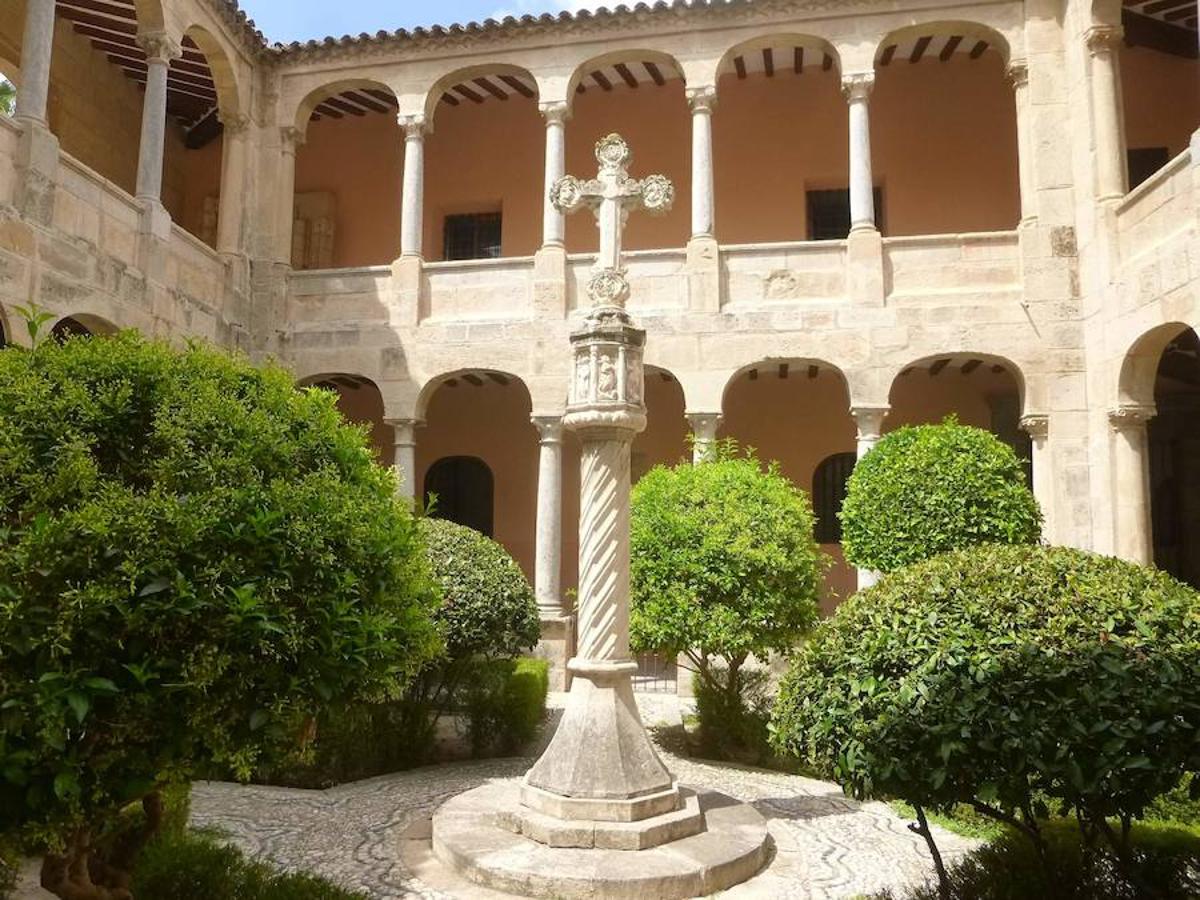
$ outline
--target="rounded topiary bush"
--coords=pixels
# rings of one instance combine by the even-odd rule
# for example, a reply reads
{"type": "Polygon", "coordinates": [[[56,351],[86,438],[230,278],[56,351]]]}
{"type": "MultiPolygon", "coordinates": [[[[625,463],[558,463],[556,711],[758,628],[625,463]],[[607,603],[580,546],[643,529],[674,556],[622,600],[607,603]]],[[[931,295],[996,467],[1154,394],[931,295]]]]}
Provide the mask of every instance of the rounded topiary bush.
{"type": "Polygon", "coordinates": [[[904,427],[887,435],[856,466],[848,482],[846,497],[840,513],[843,549],[847,560],[855,566],[886,573],[946,551],[984,543],[1031,544],[1041,539],[1041,513],[1027,484],[1022,465],[1012,449],[988,432],[949,420],[941,424],[904,427]]]}
{"type": "Polygon", "coordinates": [[[434,616],[443,632],[447,654],[452,660],[472,657],[511,658],[531,649],[540,637],[540,622],[534,592],[520,567],[503,546],[474,529],[442,519],[424,518],[420,524],[433,577],[441,590],[442,601],[434,616]]]}
{"type": "Polygon", "coordinates": [[[0,832],[16,828],[62,852],[48,856],[43,883],[60,893],[92,897],[89,869],[111,887],[122,889],[121,874],[96,863],[121,807],[142,798],[152,822],[161,815],[158,788],[201,772],[248,776],[254,766],[294,747],[309,732],[311,716],[326,705],[399,696],[439,647],[430,612],[436,600],[413,515],[395,496],[394,476],[374,462],[361,431],[344,425],[328,392],[295,390],[291,375],[197,345],[182,350],[128,334],[0,350],[0,832]]]}
{"type": "Polygon", "coordinates": [[[1159,571],[1073,549],[990,545],[945,554],[894,573],[845,602],[798,655],[783,682],[773,716],[773,739],[781,750],[806,759],[859,797],[895,796],[922,807],[947,808],[962,801],[990,813],[1034,820],[1041,797],[1104,831],[1106,817],[1138,817],[1152,800],[1200,765],[1200,594],[1159,571]]]}

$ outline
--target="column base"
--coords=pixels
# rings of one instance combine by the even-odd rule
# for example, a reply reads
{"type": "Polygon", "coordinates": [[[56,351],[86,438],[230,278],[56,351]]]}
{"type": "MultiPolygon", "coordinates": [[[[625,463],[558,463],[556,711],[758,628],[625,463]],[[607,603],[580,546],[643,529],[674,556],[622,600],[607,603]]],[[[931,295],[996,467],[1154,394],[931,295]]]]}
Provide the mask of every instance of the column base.
{"type": "Polygon", "coordinates": [[[567,255],[564,245],[544,245],[534,254],[533,279],[533,311],[535,318],[563,319],[568,312],[567,255]]]}
{"type": "Polygon", "coordinates": [[[691,311],[716,313],[720,312],[721,303],[720,255],[718,242],[712,236],[694,236],[688,241],[687,248],[688,306],[691,311]]]}
{"type": "Polygon", "coordinates": [[[572,658],[575,648],[575,618],[571,615],[555,615],[543,611],[541,621],[541,636],[533,654],[538,658],[545,659],[549,664],[549,691],[568,691],[571,681],[571,675],[568,669],[568,661],[572,658]]]}
{"type": "Polygon", "coordinates": [[[850,231],[847,241],[848,291],[851,302],[869,306],[884,306],[887,290],[885,276],[881,233],[873,226],[860,226],[850,231]]]}
{"type": "Polygon", "coordinates": [[[392,281],[394,302],[393,313],[393,321],[402,326],[417,326],[428,314],[425,298],[423,270],[424,262],[420,256],[409,255],[400,257],[392,263],[392,281]]]}
{"type": "Polygon", "coordinates": [[[568,665],[575,676],[561,723],[547,749],[526,775],[525,783],[529,788],[558,797],[554,804],[541,793],[530,791],[527,796],[545,813],[596,819],[598,810],[608,809],[610,822],[620,815],[647,817],[677,808],[678,798],[673,779],[655,751],[641,721],[632,689],[631,676],[638,668],[634,661],[604,662],[575,659],[568,665]]]}

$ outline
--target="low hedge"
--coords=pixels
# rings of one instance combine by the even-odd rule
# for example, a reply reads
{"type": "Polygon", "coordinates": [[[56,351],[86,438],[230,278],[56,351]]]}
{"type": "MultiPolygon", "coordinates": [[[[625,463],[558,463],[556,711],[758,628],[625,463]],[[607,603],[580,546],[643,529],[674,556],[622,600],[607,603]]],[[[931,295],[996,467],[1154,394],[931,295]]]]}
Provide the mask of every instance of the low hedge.
{"type": "Polygon", "coordinates": [[[549,666],[547,660],[530,658],[494,661],[478,670],[480,677],[471,681],[464,700],[463,711],[467,721],[467,733],[473,756],[507,755],[518,751],[536,738],[544,717],[549,683],[549,666]]]}

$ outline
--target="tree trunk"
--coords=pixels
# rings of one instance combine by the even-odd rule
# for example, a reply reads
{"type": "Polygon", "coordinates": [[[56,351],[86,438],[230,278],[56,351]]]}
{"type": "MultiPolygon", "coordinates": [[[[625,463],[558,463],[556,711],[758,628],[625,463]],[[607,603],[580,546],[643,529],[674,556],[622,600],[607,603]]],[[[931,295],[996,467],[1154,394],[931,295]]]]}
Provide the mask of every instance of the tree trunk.
{"type": "Polygon", "coordinates": [[[938,879],[938,889],[940,900],[951,900],[952,892],[949,877],[939,850],[937,846],[922,806],[913,804],[918,821],[917,825],[909,824],[909,829],[923,837],[933,860],[938,879]]]}
{"type": "Polygon", "coordinates": [[[109,887],[94,883],[91,875],[92,853],[90,831],[80,828],[72,837],[62,855],[48,853],[44,856],[40,877],[41,887],[65,900],[132,900],[132,895],[127,887],[109,887]]]}

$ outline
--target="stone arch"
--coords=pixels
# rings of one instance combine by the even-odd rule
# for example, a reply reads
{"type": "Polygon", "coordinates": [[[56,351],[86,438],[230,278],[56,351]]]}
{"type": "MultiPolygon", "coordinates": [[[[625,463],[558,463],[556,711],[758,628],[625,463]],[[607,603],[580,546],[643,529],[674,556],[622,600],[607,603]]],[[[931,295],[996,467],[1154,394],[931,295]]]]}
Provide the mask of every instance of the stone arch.
{"type": "Polygon", "coordinates": [[[650,364],[645,365],[645,401],[647,408],[647,428],[635,436],[631,451],[634,482],[655,465],[674,465],[690,457],[688,438],[689,430],[686,414],[686,401],[683,386],[679,379],[668,369],[650,364]]]}
{"type": "Polygon", "coordinates": [[[1115,394],[1116,405],[1131,405],[1153,407],[1155,402],[1155,385],[1157,380],[1159,364],[1165,348],[1192,326],[1181,322],[1171,322],[1156,326],[1141,334],[1131,345],[1122,357],[1115,394]]]}
{"type": "Polygon", "coordinates": [[[686,84],[685,71],[683,67],[675,57],[663,51],[635,48],[629,48],[609,52],[592,57],[580,63],[572,73],[567,85],[567,105],[571,106],[585,79],[598,70],[619,65],[640,64],[651,63],[666,80],[678,78],[686,84]]]}
{"type": "Polygon", "coordinates": [[[394,440],[393,429],[386,421],[383,395],[376,381],[363,375],[343,372],[325,372],[306,376],[296,381],[299,388],[313,387],[332,391],[338,395],[337,408],[348,422],[368,428],[369,439],[377,461],[388,466],[392,463],[394,440]]]}
{"type": "Polygon", "coordinates": [[[1007,65],[1012,57],[1012,49],[1009,40],[1001,32],[990,26],[966,20],[933,20],[901,27],[886,34],[877,45],[874,58],[877,68],[890,47],[903,48],[926,37],[951,39],[955,37],[962,39],[955,49],[964,52],[973,52],[980,42],[988,46],[980,54],[994,48],[1000,55],[1003,63],[1007,65]]]}
{"type": "Polygon", "coordinates": [[[430,401],[435,393],[442,387],[452,382],[465,381],[468,375],[482,379],[486,378],[494,383],[501,383],[505,380],[516,383],[532,398],[532,393],[526,380],[513,372],[500,368],[485,365],[483,366],[459,368],[435,375],[424,382],[417,393],[415,408],[415,415],[418,420],[424,420],[428,411],[430,401]]]}
{"type": "Polygon", "coordinates": [[[391,86],[379,80],[360,78],[347,78],[326,82],[310,90],[298,104],[292,122],[293,126],[301,137],[306,135],[308,125],[316,109],[325,101],[344,91],[353,90],[371,90],[387,92],[394,100],[396,96],[391,86]]]}
{"type": "Polygon", "coordinates": [[[229,54],[219,39],[203,26],[193,23],[184,29],[183,37],[190,38],[204,55],[211,72],[217,95],[218,116],[225,121],[242,114],[241,93],[236,73],[229,54]]]}
{"type": "MultiPolygon", "coordinates": [[[[506,96],[514,95],[538,101],[540,89],[535,77],[527,68],[507,63],[490,63],[457,68],[439,77],[427,92],[423,108],[428,127],[433,128],[437,111],[447,95],[456,96],[452,91],[458,86],[463,85],[478,92],[485,99],[499,99],[493,90],[503,91],[506,96]],[[475,79],[484,79],[492,85],[492,90],[479,84],[475,79]],[[494,76],[500,83],[493,82],[488,76],[494,76]]],[[[469,96],[457,95],[457,99],[470,101],[469,96]]]]}
{"type": "Polygon", "coordinates": [[[51,332],[55,337],[62,338],[73,335],[105,336],[117,333],[120,329],[113,322],[99,315],[82,312],[78,312],[61,317],[52,328],[51,332]]]}
{"type": "MultiPolygon", "coordinates": [[[[937,354],[928,354],[910,362],[895,373],[889,386],[889,402],[895,396],[900,379],[919,372],[924,372],[935,378],[941,375],[958,374],[965,378],[972,378],[974,382],[965,382],[974,386],[989,375],[997,376],[996,381],[1001,380],[1006,376],[1010,378],[1018,399],[1018,415],[1023,415],[1029,405],[1027,398],[1027,386],[1025,376],[1020,365],[1009,358],[989,353],[963,350],[937,354]]],[[[889,426],[895,427],[894,420],[889,426]]]]}
{"type": "Polygon", "coordinates": [[[769,31],[760,35],[740,41],[725,52],[717,65],[716,76],[718,80],[724,75],[737,70],[736,60],[740,56],[772,50],[771,65],[781,69],[797,69],[797,55],[794,51],[791,58],[779,59],[777,50],[781,48],[804,51],[799,55],[801,68],[805,69],[814,64],[824,66],[824,57],[829,57],[833,69],[840,73],[842,66],[841,56],[835,46],[824,38],[803,32],[769,31]],[[815,61],[809,54],[816,54],[815,61]]]}

